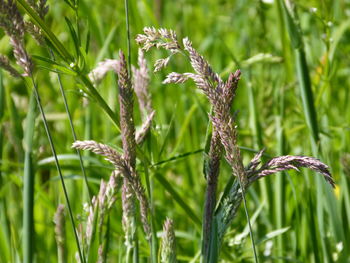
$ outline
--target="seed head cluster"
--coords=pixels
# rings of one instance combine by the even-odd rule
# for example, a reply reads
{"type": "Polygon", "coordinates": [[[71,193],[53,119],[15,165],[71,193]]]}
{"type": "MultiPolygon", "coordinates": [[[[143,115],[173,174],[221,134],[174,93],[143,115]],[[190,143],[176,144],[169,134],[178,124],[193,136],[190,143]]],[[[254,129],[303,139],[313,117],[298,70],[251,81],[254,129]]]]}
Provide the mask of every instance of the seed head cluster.
{"type": "MultiPolygon", "coordinates": [[[[230,74],[228,79],[225,83],[216,72],[215,73],[210,65],[193,47],[191,41],[187,38],[183,38],[183,48],[181,48],[177,40],[173,39],[170,42],[178,44],[172,49],[167,47],[168,40],[163,38],[159,31],[155,29],[145,28],[143,35],[138,35],[136,40],[146,52],[152,47],[163,48],[170,51],[177,50],[171,53],[187,53],[194,72],[179,73],[175,72],[170,73],[163,82],[164,84],[173,83],[183,83],[190,79],[194,81],[196,85],[206,96],[212,106],[213,112],[210,116],[213,127],[212,137],[211,138],[206,171],[208,182],[204,218],[203,240],[204,244],[204,251],[209,246],[207,238],[208,233],[211,233],[211,223],[214,218],[217,222],[218,230],[218,240],[220,244],[226,231],[236,214],[238,208],[242,202],[245,191],[254,181],[271,174],[281,171],[291,169],[298,170],[299,167],[307,167],[323,175],[327,182],[334,186],[334,182],[327,166],[318,160],[312,157],[298,156],[282,156],[274,158],[262,165],[258,168],[263,151],[260,151],[245,168],[237,142],[238,135],[235,118],[231,113],[231,106],[236,93],[241,73],[240,70],[230,74]],[[232,169],[233,175],[239,179],[232,185],[226,198],[221,201],[213,217],[213,213],[215,205],[215,195],[222,148],[225,148],[225,157],[232,169]]],[[[166,58],[166,63],[158,60],[155,65],[156,71],[164,65],[170,63],[166,58]]],[[[205,251],[202,257],[206,256],[205,251]]],[[[175,32],[171,35],[176,36],[175,32]]]]}
{"type": "MultiPolygon", "coordinates": [[[[10,37],[10,42],[13,48],[13,53],[16,60],[17,64],[23,68],[25,77],[31,75],[33,67],[33,63],[26,50],[24,44],[25,23],[22,16],[17,8],[16,3],[12,0],[0,0],[0,27],[4,29],[5,33],[10,37]]],[[[3,68],[7,71],[8,66],[3,68]]]]}

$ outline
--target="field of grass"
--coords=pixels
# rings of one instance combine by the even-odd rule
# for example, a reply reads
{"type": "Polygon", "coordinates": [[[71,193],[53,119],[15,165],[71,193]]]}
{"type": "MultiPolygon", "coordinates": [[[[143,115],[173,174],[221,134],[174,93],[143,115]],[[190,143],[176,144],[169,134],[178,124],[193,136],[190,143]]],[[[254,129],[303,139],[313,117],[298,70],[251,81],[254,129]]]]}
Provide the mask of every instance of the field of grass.
{"type": "MultiPolygon", "coordinates": [[[[350,0],[316,0],[304,1],[272,0],[198,1],[134,0],[116,1],[76,0],[48,1],[49,10],[46,15],[41,5],[42,0],[0,0],[0,262],[194,262],[350,262],[350,44],[350,0]],[[198,82],[190,80],[179,84],[163,84],[169,73],[199,72],[193,66],[193,56],[181,42],[186,36],[192,41],[192,45],[225,83],[238,68],[241,74],[233,104],[228,103],[228,114],[221,118],[214,100],[207,99],[208,94],[197,88],[198,82]],[[145,110],[139,97],[133,94],[134,109],[127,100],[130,87],[125,71],[134,76],[143,70],[131,70],[131,64],[138,68],[138,50],[144,44],[134,41],[138,34],[147,34],[144,27],[173,29],[176,33],[180,48],[151,48],[144,53],[150,78],[148,88],[151,107],[145,110]],[[260,161],[266,164],[272,157],[287,155],[316,157],[303,166],[294,159],[288,168],[309,167],[272,174],[246,187],[236,163],[247,165],[261,149],[266,149],[260,161]],[[214,131],[219,131],[220,171],[213,206],[215,216],[208,220],[204,212],[212,159],[208,147],[214,131]],[[134,137],[130,139],[132,113],[137,132],[154,108],[155,112],[150,128],[143,142],[136,146],[134,137]],[[98,83],[89,73],[106,59],[117,59],[117,65],[98,83]],[[94,151],[76,151],[72,146],[74,141],[92,140],[107,146],[74,146],[94,151]],[[316,172],[319,161],[327,165],[335,183],[334,189],[328,184],[326,171],[316,172]],[[227,229],[223,230],[220,214],[237,212],[227,229]],[[167,66],[154,73],[154,63],[171,55],[167,66]],[[227,123],[231,137],[221,133],[220,124],[226,120],[235,120],[227,123]],[[18,23],[17,7],[25,21],[32,21],[32,27],[18,23]],[[237,193],[232,205],[238,204],[237,211],[224,202],[237,193]],[[114,157],[122,155],[122,165],[112,158],[108,146],[113,148],[114,157]],[[34,40],[28,29],[33,29],[41,42],[34,40]],[[213,220],[209,232],[203,223],[213,220]],[[123,63],[119,49],[124,52],[127,64],[123,63]],[[19,29],[22,25],[25,32],[24,38],[19,29]],[[207,235],[210,241],[205,249],[207,235]],[[108,192],[103,193],[105,182],[108,192]],[[225,234],[221,241],[220,231],[225,234]]],[[[209,85],[219,85],[208,71],[205,79],[209,85]]],[[[158,43],[173,41],[163,37],[158,43]]]]}

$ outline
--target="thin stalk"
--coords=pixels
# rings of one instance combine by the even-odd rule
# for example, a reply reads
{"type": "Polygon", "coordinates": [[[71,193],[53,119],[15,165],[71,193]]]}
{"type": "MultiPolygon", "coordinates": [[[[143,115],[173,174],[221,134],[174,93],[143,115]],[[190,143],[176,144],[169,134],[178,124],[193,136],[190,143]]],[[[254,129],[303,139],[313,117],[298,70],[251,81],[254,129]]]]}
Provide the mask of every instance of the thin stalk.
{"type": "MultiPolygon", "coordinates": [[[[311,83],[309,70],[306,59],[301,29],[298,22],[296,11],[287,7],[283,0],[279,0],[283,9],[287,27],[289,33],[292,46],[295,52],[295,61],[301,96],[305,118],[310,134],[311,148],[314,156],[318,156],[321,149],[318,124],[311,83]]],[[[334,209],[334,207],[337,207],[334,195],[317,176],[314,180],[317,189],[316,201],[309,197],[309,206],[313,206],[312,202],[316,202],[317,218],[318,223],[317,228],[313,216],[314,215],[309,215],[309,224],[311,227],[311,232],[313,243],[317,243],[318,240],[321,240],[321,251],[315,244],[314,249],[314,256],[316,263],[321,259],[326,261],[329,256],[329,247],[326,242],[327,236],[323,219],[324,215],[324,205],[325,203],[328,210],[328,214],[330,218],[330,222],[335,230],[341,223],[340,217],[334,209]],[[318,237],[316,230],[318,230],[321,238],[318,237]],[[323,198],[325,194],[327,194],[327,198],[323,198]]],[[[344,240],[342,233],[333,232],[338,242],[343,242],[344,240]]]]}
{"type": "MultiPolygon", "coordinates": [[[[133,263],[138,263],[139,261],[139,251],[138,234],[136,230],[134,237],[133,255],[133,263]]],[[[135,224],[136,226],[136,218],[134,215],[135,224]]]]}
{"type": "MultiPolygon", "coordinates": [[[[34,24],[40,28],[47,39],[53,46],[58,53],[64,60],[67,64],[71,65],[71,64],[75,65],[74,58],[66,49],[63,44],[59,41],[52,31],[49,29],[45,23],[36,13],[29,5],[25,0],[16,0],[19,4],[29,16],[32,20],[34,24]]],[[[119,126],[119,120],[117,115],[113,112],[105,101],[97,91],[90,81],[87,76],[81,73],[78,68],[73,67],[73,70],[77,73],[78,77],[84,84],[88,90],[91,96],[96,100],[99,105],[106,113],[110,118],[115,125],[118,131],[120,131],[119,126]]]]}
{"type": "Polygon", "coordinates": [[[25,154],[24,165],[23,188],[23,259],[24,263],[29,263],[33,262],[34,252],[34,190],[35,172],[32,155],[34,135],[35,124],[36,110],[36,105],[35,96],[34,92],[31,93],[29,107],[26,120],[25,137],[25,154]]]}
{"type": "Polygon", "coordinates": [[[158,251],[157,244],[157,236],[154,219],[153,214],[154,216],[154,204],[153,200],[152,187],[150,179],[148,167],[150,166],[150,162],[146,164],[147,160],[145,160],[145,166],[144,164],[145,170],[146,188],[147,190],[150,202],[150,216],[151,230],[152,236],[149,242],[150,242],[151,252],[151,261],[152,263],[156,263],[158,262],[157,257],[157,249],[158,251]]]}
{"type": "Polygon", "coordinates": [[[243,202],[244,206],[245,213],[247,220],[249,228],[250,238],[251,240],[254,257],[255,263],[256,263],[260,262],[258,260],[255,243],[254,236],[252,230],[249,213],[248,213],[246,200],[245,195],[245,190],[242,186],[241,180],[240,179],[238,175],[237,178],[237,179],[239,183],[241,191],[242,197],[243,202]]]}
{"type": "MultiPolygon", "coordinates": [[[[10,245],[9,224],[7,221],[6,214],[8,210],[6,204],[5,198],[0,198],[0,222],[1,228],[0,235],[2,231],[2,233],[4,238],[4,242],[0,245],[1,259],[5,262],[11,262],[13,261],[11,257],[10,250],[10,245]]],[[[6,100],[5,97],[6,91],[5,93],[5,88],[3,84],[3,77],[1,69],[0,71],[0,160],[3,160],[4,138],[4,129],[3,120],[6,100]]],[[[4,174],[2,173],[3,169],[3,163],[0,163],[0,185],[3,186],[4,184],[4,174]]]]}
{"type": "Polygon", "coordinates": [[[8,128],[12,137],[13,143],[13,147],[18,159],[17,159],[19,163],[23,163],[24,151],[22,143],[23,137],[23,130],[21,125],[22,119],[19,115],[18,111],[14,102],[11,96],[11,90],[9,89],[4,89],[5,102],[9,113],[10,124],[8,128]]]}
{"type": "MultiPolygon", "coordinates": [[[[57,76],[59,84],[61,94],[63,99],[65,110],[67,114],[71,130],[71,131],[74,141],[77,141],[77,138],[70,111],[68,105],[64,89],[62,84],[61,77],[59,73],[57,73],[57,76]]],[[[89,205],[92,205],[91,201],[92,197],[89,186],[85,168],[83,162],[81,153],[79,149],[76,149],[77,154],[79,159],[80,166],[83,176],[86,187],[87,194],[87,198],[89,205]]],[[[78,42],[79,40],[79,46],[81,46],[80,32],[79,19],[79,0],[76,0],[74,8],[77,32],[78,42]]],[[[49,48],[49,52],[53,61],[55,61],[55,57],[53,51],[49,48]]],[[[83,193],[83,198],[84,196],[84,191],[83,193]]],[[[83,200],[85,199],[84,197],[83,200]]]]}
{"type": "Polygon", "coordinates": [[[311,83],[308,66],[306,60],[305,52],[303,48],[295,49],[296,60],[297,66],[296,64],[299,83],[304,110],[304,114],[306,118],[307,124],[309,128],[311,133],[312,144],[314,155],[315,153],[315,149],[317,149],[317,145],[319,142],[319,130],[317,122],[317,116],[315,108],[314,103],[313,93],[311,87],[311,83]]]}
{"type": "MultiPolygon", "coordinates": [[[[283,172],[277,175],[275,186],[276,186],[275,197],[275,210],[276,225],[279,230],[284,226],[285,222],[285,201],[286,195],[285,193],[286,189],[285,185],[287,174],[283,172]]],[[[276,7],[278,15],[279,27],[280,34],[280,39],[284,61],[286,81],[287,82],[291,79],[293,74],[291,65],[292,64],[288,62],[291,61],[290,56],[290,49],[287,43],[287,37],[285,27],[285,22],[283,18],[283,12],[282,7],[280,1],[276,1],[276,7]]],[[[284,113],[284,90],[277,90],[276,93],[277,103],[278,107],[276,121],[276,127],[277,147],[278,155],[285,155],[285,141],[283,125],[284,113]]],[[[286,235],[281,235],[277,237],[277,256],[282,257],[285,250],[285,245],[287,242],[286,235]]]]}
{"type": "MultiPolygon", "coordinates": [[[[66,113],[67,114],[71,130],[71,131],[74,141],[77,141],[77,138],[75,130],[72,119],[72,116],[70,112],[66,96],[61,79],[61,77],[59,73],[57,73],[57,76],[60,90],[63,100],[66,113]]],[[[88,201],[91,206],[91,195],[88,182],[86,173],[81,154],[80,150],[76,149],[77,154],[79,158],[80,167],[82,172],[88,196],[88,201]]],[[[54,54],[53,53],[51,49],[49,49],[50,54],[53,60],[55,60],[54,54]]]]}
{"type": "MultiPolygon", "coordinates": [[[[276,225],[279,230],[284,226],[285,220],[285,194],[286,186],[285,188],[287,174],[283,172],[276,176],[276,183],[275,181],[276,190],[274,194],[275,203],[275,207],[274,212],[275,210],[276,225]]],[[[285,143],[283,127],[282,126],[283,112],[281,112],[279,116],[276,117],[276,135],[278,143],[278,155],[285,155],[285,149],[284,145],[285,143]]],[[[277,246],[278,250],[277,255],[282,258],[285,248],[285,235],[281,235],[277,237],[277,246]]],[[[281,97],[283,96],[281,91],[281,97]]],[[[280,98],[281,101],[283,98],[280,98]]]]}
{"type": "Polygon", "coordinates": [[[88,90],[92,96],[97,102],[102,109],[103,109],[110,118],[115,125],[115,128],[116,126],[118,132],[120,132],[119,123],[119,119],[118,115],[113,112],[106,102],[97,91],[90,81],[86,75],[84,75],[80,74],[79,77],[80,79],[88,89],[88,90]]]}
{"type": "Polygon", "coordinates": [[[132,247],[128,246],[126,252],[125,262],[127,263],[131,263],[132,261],[131,262],[132,254],[132,247]]]}
{"type": "MultiPolygon", "coordinates": [[[[252,127],[253,129],[257,138],[257,143],[260,149],[262,142],[262,138],[257,116],[255,108],[255,104],[252,86],[249,82],[248,84],[249,96],[252,113],[253,120],[252,127]]],[[[255,244],[254,236],[253,234],[249,215],[245,196],[245,187],[243,187],[240,176],[239,174],[237,177],[241,191],[244,207],[245,213],[249,228],[249,232],[254,256],[255,263],[259,263],[258,259],[255,244]]],[[[262,189],[265,194],[266,198],[268,198],[268,195],[267,186],[265,182],[261,182],[260,185],[262,189]]],[[[250,79],[250,71],[248,71],[249,77],[250,79]]]]}
{"type": "Polygon", "coordinates": [[[70,63],[73,62],[73,58],[71,54],[67,51],[63,44],[58,40],[54,34],[48,27],[45,23],[39,16],[30,6],[25,0],[16,0],[29,16],[32,20],[35,25],[42,29],[43,33],[45,36],[51,43],[63,58],[70,63]]]}
{"type": "Polygon", "coordinates": [[[157,242],[157,232],[155,227],[154,208],[153,190],[152,183],[150,179],[149,171],[149,167],[151,167],[151,164],[149,160],[142,151],[139,147],[139,144],[136,151],[140,153],[142,166],[144,167],[145,178],[146,184],[146,188],[147,194],[149,198],[150,221],[151,231],[152,235],[150,241],[149,239],[149,244],[151,249],[150,254],[151,254],[150,258],[152,263],[156,263],[158,262],[157,253],[158,249],[157,242]]]}
{"type": "Polygon", "coordinates": [[[37,86],[32,75],[30,77],[34,92],[36,101],[43,121],[44,126],[49,142],[50,146],[55,162],[57,170],[58,171],[65,197],[72,227],[74,234],[77,247],[79,256],[81,262],[84,263],[86,262],[81,249],[77,233],[73,214],[70,203],[63,176],[61,168],[58,159],[56,151],[48,125],[44,110],[43,109],[37,86]]]}
{"type": "Polygon", "coordinates": [[[209,148],[207,142],[206,144],[205,151],[204,172],[207,180],[207,184],[205,196],[205,201],[203,214],[202,235],[201,262],[206,263],[211,258],[211,254],[213,253],[211,245],[213,239],[216,239],[216,231],[213,231],[212,227],[213,227],[214,212],[216,204],[216,195],[217,189],[218,179],[220,168],[220,160],[222,156],[223,148],[221,144],[219,134],[215,132],[213,133],[211,132],[212,126],[210,121],[207,127],[207,141],[211,142],[209,148]]]}
{"type": "MultiPolygon", "coordinates": [[[[131,49],[130,34],[129,15],[129,2],[128,0],[124,0],[125,14],[126,31],[127,35],[127,66],[129,74],[129,75],[130,80],[132,75],[131,66],[131,49]]],[[[133,243],[134,243],[133,250],[133,261],[134,263],[138,263],[139,261],[139,248],[138,235],[137,231],[135,231],[133,243]]],[[[137,226],[136,221],[136,215],[134,215],[133,219],[135,222],[134,226],[137,226]]]]}
{"type": "Polygon", "coordinates": [[[127,55],[128,67],[128,71],[131,78],[131,50],[130,33],[129,16],[129,2],[128,0],[124,0],[125,10],[125,20],[126,24],[127,42],[127,55]]]}

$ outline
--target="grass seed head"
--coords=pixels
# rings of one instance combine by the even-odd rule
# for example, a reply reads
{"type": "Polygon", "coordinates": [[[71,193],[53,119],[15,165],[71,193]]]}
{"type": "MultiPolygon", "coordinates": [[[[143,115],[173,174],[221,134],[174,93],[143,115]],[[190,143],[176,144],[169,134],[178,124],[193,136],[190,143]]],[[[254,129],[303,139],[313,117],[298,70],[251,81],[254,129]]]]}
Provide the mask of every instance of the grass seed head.
{"type": "Polygon", "coordinates": [[[125,57],[122,51],[119,52],[120,59],[118,62],[117,72],[118,76],[119,98],[120,106],[120,122],[122,142],[124,154],[124,158],[130,167],[131,166],[134,170],[136,161],[136,153],[135,130],[133,114],[133,89],[131,84],[126,62],[125,57]]]}
{"type": "Polygon", "coordinates": [[[149,90],[149,73],[146,60],[144,56],[144,52],[140,49],[139,48],[138,55],[138,68],[134,67],[132,67],[133,75],[133,85],[135,93],[136,93],[140,108],[140,109],[143,114],[143,116],[147,116],[149,114],[153,111],[151,98],[149,90]]]}
{"type": "Polygon", "coordinates": [[[177,262],[176,255],[176,249],[175,234],[174,229],[173,222],[171,219],[167,218],[163,226],[162,246],[161,249],[161,262],[164,263],[173,263],[177,262]]]}

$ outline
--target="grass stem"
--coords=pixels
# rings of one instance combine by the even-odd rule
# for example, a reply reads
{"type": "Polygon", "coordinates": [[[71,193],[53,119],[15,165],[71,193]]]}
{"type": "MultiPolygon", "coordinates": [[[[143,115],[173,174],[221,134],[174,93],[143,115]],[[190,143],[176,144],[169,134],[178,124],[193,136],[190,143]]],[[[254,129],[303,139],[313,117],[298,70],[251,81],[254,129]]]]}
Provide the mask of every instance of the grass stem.
{"type": "Polygon", "coordinates": [[[30,77],[34,92],[36,101],[41,115],[44,126],[49,142],[50,146],[55,162],[57,170],[59,174],[66,201],[72,227],[77,247],[80,260],[83,263],[85,263],[85,259],[82,252],[79,241],[74,220],[74,218],[69,199],[67,190],[65,184],[61,168],[58,160],[56,151],[48,125],[45,113],[42,106],[40,97],[39,95],[37,86],[34,80],[33,76],[30,77]]]}
{"type": "MultiPolygon", "coordinates": [[[[66,96],[61,79],[61,77],[59,73],[57,73],[57,77],[61,94],[61,95],[63,99],[65,110],[68,118],[71,131],[73,138],[74,141],[77,141],[77,137],[73,123],[72,116],[70,112],[66,96]]],[[[90,191],[86,173],[81,153],[79,149],[76,149],[77,154],[79,159],[79,162],[82,173],[84,180],[88,196],[87,199],[90,205],[91,205],[91,199],[92,197],[90,191]]],[[[53,60],[55,60],[55,58],[53,53],[51,49],[49,49],[49,52],[53,60]]]]}
{"type": "Polygon", "coordinates": [[[29,107],[26,120],[25,137],[25,148],[24,146],[25,154],[24,165],[23,188],[23,259],[24,263],[29,263],[33,262],[34,254],[34,193],[35,171],[33,163],[33,155],[32,151],[33,149],[34,131],[35,127],[36,107],[35,95],[33,91],[30,97],[29,107]]]}

